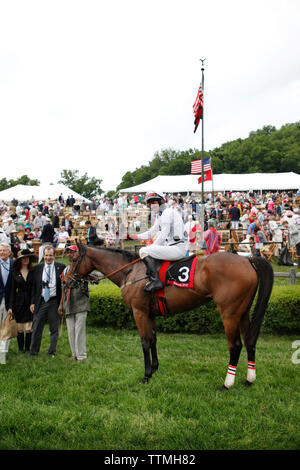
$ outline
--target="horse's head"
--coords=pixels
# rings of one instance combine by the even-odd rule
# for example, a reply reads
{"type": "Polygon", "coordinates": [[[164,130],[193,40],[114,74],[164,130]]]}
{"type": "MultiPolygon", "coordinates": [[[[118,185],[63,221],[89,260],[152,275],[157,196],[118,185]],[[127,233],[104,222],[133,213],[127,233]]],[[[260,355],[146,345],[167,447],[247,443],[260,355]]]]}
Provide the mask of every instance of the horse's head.
{"type": "Polygon", "coordinates": [[[88,276],[93,269],[92,263],[87,255],[86,250],[86,246],[81,243],[76,242],[79,251],[74,252],[72,260],[71,260],[69,268],[62,280],[63,283],[67,285],[67,287],[73,287],[77,285],[81,282],[90,280],[88,276]]]}

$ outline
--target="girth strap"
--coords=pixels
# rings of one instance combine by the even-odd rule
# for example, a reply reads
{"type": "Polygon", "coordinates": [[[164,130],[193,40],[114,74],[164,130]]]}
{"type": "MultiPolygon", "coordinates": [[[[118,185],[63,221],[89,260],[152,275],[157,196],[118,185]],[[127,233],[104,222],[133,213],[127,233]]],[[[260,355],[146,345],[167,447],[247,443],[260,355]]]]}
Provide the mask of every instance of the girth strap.
{"type": "Polygon", "coordinates": [[[170,261],[164,261],[160,270],[159,271],[159,277],[164,287],[156,292],[159,308],[161,314],[164,315],[168,314],[168,311],[165,297],[164,296],[164,289],[167,271],[169,267],[170,263],[170,261]]]}

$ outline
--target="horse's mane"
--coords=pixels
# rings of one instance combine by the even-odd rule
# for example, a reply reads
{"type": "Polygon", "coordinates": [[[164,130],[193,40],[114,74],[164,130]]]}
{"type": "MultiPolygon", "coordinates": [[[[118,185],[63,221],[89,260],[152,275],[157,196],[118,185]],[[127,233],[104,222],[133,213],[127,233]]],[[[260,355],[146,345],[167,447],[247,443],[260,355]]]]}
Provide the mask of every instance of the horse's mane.
{"type": "Polygon", "coordinates": [[[100,250],[108,251],[122,255],[128,262],[130,262],[134,260],[139,258],[140,257],[136,254],[126,250],[123,250],[115,248],[97,247],[97,251],[102,251],[100,250]]]}
{"type": "Polygon", "coordinates": [[[120,254],[128,260],[129,262],[134,260],[140,257],[136,254],[129,251],[125,250],[110,248],[102,248],[106,250],[106,251],[110,251],[114,253],[118,253],[120,254]]]}

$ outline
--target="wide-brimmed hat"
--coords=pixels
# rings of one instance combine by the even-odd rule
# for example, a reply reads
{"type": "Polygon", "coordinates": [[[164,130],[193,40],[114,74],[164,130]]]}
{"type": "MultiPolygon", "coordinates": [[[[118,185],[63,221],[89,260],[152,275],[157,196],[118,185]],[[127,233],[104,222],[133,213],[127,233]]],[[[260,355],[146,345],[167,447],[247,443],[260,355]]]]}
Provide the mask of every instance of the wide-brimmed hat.
{"type": "Polygon", "coordinates": [[[36,256],[34,251],[35,250],[26,248],[26,249],[19,250],[16,258],[17,260],[26,257],[34,257],[36,256]]]}

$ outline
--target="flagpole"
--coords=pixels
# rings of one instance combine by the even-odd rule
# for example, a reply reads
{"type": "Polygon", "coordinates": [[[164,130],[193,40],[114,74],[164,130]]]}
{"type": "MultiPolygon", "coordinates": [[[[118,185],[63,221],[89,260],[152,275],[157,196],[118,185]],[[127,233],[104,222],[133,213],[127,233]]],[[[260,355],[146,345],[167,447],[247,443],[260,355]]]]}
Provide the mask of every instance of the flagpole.
{"type": "MultiPolygon", "coordinates": [[[[204,110],[205,106],[203,106],[202,113],[202,145],[201,158],[202,162],[201,167],[201,227],[203,231],[202,233],[204,233],[204,110]]],[[[202,63],[201,71],[202,73],[201,83],[203,96],[204,96],[204,61],[207,59],[199,59],[202,63]]],[[[204,240],[204,236],[203,235],[202,244],[202,245],[206,245],[204,240]]]]}
{"type": "Polygon", "coordinates": [[[213,175],[213,171],[212,162],[210,158],[211,171],[212,173],[212,196],[213,208],[214,206],[214,184],[213,175]]]}

